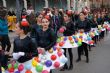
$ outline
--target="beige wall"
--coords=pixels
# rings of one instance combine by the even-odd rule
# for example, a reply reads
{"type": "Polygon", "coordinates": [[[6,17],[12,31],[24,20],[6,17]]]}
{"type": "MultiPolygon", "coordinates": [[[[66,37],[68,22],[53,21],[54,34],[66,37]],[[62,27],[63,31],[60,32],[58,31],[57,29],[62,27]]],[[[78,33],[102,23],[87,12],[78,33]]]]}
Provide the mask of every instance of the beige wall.
{"type": "MultiPolygon", "coordinates": [[[[93,5],[94,3],[95,7],[100,7],[102,5],[102,1],[103,1],[103,5],[107,6],[108,4],[110,8],[110,0],[102,0],[96,1],[98,0],[93,0],[93,5]]],[[[92,5],[92,2],[91,3],[92,5]]]]}

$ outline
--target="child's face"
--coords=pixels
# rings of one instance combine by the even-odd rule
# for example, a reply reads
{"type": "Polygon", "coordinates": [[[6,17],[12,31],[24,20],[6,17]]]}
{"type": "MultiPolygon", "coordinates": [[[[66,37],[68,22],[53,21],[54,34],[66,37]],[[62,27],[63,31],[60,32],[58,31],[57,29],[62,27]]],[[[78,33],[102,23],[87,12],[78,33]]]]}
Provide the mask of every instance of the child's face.
{"type": "Polygon", "coordinates": [[[67,16],[65,13],[64,18],[64,20],[65,22],[69,20],[68,14],[67,16]]]}
{"type": "Polygon", "coordinates": [[[42,15],[39,15],[37,19],[38,22],[41,22],[43,17],[42,15]]]}
{"type": "Polygon", "coordinates": [[[19,24],[16,24],[15,34],[16,33],[18,35],[20,35],[22,31],[19,26],[19,24]]]}
{"type": "Polygon", "coordinates": [[[50,22],[49,23],[48,19],[44,18],[46,19],[42,19],[42,25],[44,28],[48,27],[50,22]]]}
{"type": "Polygon", "coordinates": [[[81,20],[85,19],[85,15],[82,13],[81,12],[79,16],[81,20]]]}

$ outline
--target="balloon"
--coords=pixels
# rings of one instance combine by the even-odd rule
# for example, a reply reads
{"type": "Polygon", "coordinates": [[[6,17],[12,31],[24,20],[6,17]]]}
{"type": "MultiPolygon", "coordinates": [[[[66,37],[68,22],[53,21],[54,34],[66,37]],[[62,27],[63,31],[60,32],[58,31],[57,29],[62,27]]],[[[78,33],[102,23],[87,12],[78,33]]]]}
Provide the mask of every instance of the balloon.
{"type": "Polygon", "coordinates": [[[53,47],[53,50],[56,51],[56,47],[53,47]]]}
{"type": "Polygon", "coordinates": [[[14,66],[15,69],[19,68],[18,67],[18,63],[15,63],[14,66]]]}
{"type": "Polygon", "coordinates": [[[51,58],[51,60],[54,60],[52,61],[56,60],[57,56],[56,58],[56,55],[52,55],[51,58]]]}
{"type": "Polygon", "coordinates": [[[76,44],[78,42],[78,38],[76,38],[75,40],[76,44]]]}
{"type": "Polygon", "coordinates": [[[18,68],[19,71],[22,71],[24,68],[23,64],[20,64],[18,68]]]}
{"type": "Polygon", "coordinates": [[[59,45],[61,48],[64,44],[64,42],[60,42],[59,45]]]}
{"type": "Polygon", "coordinates": [[[43,70],[42,73],[50,73],[46,70],[43,70]]]}
{"type": "Polygon", "coordinates": [[[72,40],[69,42],[72,44],[75,42],[72,40]]]}
{"type": "Polygon", "coordinates": [[[79,36],[83,36],[83,34],[84,33],[80,32],[79,36]]]}
{"type": "Polygon", "coordinates": [[[14,72],[14,68],[12,67],[7,70],[10,72],[14,72]]]}
{"type": "Polygon", "coordinates": [[[88,41],[92,40],[91,39],[91,37],[88,37],[88,41]]]}
{"type": "Polygon", "coordinates": [[[64,31],[64,28],[60,28],[59,31],[61,33],[65,32],[64,31]]]}
{"type": "Polygon", "coordinates": [[[52,61],[51,60],[47,60],[45,63],[46,66],[49,67],[52,65],[52,61]]]}
{"type": "Polygon", "coordinates": [[[44,67],[39,65],[37,66],[36,67],[36,71],[38,72],[42,72],[43,68],[44,67]]]}
{"type": "Polygon", "coordinates": [[[15,73],[20,73],[20,71],[15,71],[15,73]]]}
{"type": "Polygon", "coordinates": [[[28,65],[25,65],[25,69],[30,70],[31,69],[31,65],[30,64],[26,64],[28,65]]]}
{"type": "Polygon", "coordinates": [[[49,53],[53,53],[53,49],[51,48],[49,51],[49,53]]]}
{"type": "Polygon", "coordinates": [[[81,46],[83,44],[80,42],[78,42],[78,45],[81,46]]]}
{"type": "Polygon", "coordinates": [[[59,38],[58,37],[57,42],[60,42],[62,40],[59,38]]]}
{"type": "Polygon", "coordinates": [[[68,38],[71,42],[72,38],[70,35],[68,38]]]}
{"type": "Polygon", "coordinates": [[[62,42],[64,39],[64,37],[61,37],[62,42]]]}
{"type": "Polygon", "coordinates": [[[57,52],[57,53],[59,57],[62,56],[62,52],[60,51],[61,52],[57,52]]]}
{"type": "Polygon", "coordinates": [[[82,39],[78,39],[78,42],[82,42],[82,39]]]}
{"type": "Polygon", "coordinates": [[[77,43],[79,41],[75,39],[75,43],[77,43]]]}
{"type": "Polygon", "coordinates": [[[32,66],[36,67],[37,66],[37,62],[34,60],[32,60],[32,66]]]}
{"type": "Polygon", "coordinates": [[[8,68],[12,68],[12,64],[8,64],[8,68]]]}
{"type": "Polygon", "coordinates": [[[54,65],[55,68],[59,68],[60,67],[60,63],[59,62],[55,62],[54,65]]]}
{"type": "Polygon", "coordinates": [[[89,40],[89,44],[94,44],[94,41],[92,39],[90,42],[89,40]]]}
{"type": "Polygon", "coordinates": [[[106,30],[110,31],[110,27],[106,30]]]}
{"type": "Polygon", "coordinates": [[[1,69],[4,73],[5,69],[2,67],[1,68],[1,69]]]}
{"type": "Polygon", "coordinates": [[[57,48],[57,51],[61,51],[61,49],[59,48],[57,48]]]}
{"type": "Polygon", "coordinates": [[[39,58],[38,57],[34,57],[34,59],[36,62],[40,62],[39,58]]]}
{"type": "Polygon", "coordinates": [[[64,40],[65,42],[67,39],[67,37],[65,37],[64,40]]]}
{"type": "Polygon", "coordinates": [[[26,70],[26,72],[24,73],[32,73],[32,71],[30,70],[26,70]]]}
{"type": "Polygon", "coordinates": [[[29,26],[29,23],[26,21],[22,21],[21,24],[23,26],[29,26]]]}

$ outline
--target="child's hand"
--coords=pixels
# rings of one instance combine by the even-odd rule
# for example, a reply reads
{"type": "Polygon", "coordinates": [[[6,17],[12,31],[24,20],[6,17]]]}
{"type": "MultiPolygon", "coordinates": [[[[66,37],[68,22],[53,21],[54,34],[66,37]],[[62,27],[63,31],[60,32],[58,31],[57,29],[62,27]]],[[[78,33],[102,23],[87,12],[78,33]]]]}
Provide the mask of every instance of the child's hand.
{"type": "Polygon", "coordinates": [[[43,48],[37,48],[38,50],[39,55],[40,54],[44,54],[45,53],[45,49],[43,48]]]}
{"type": "Polygon", "coordinates": [[[13,59],[18,60],[20,56],[19,57],[18,53],[13,53],[12,56],[13,54],[13,59]]]}
{"type": "Polygon", "coordinates": [[[26,54],[23,52],[19,52],[18,55],[20,56],[24,56],[26,54]]]}
{"type": "Polygon", "coordinates": [[[5,54],[5,55],[9,55],[10,53],[6,51],[5,54]]]}

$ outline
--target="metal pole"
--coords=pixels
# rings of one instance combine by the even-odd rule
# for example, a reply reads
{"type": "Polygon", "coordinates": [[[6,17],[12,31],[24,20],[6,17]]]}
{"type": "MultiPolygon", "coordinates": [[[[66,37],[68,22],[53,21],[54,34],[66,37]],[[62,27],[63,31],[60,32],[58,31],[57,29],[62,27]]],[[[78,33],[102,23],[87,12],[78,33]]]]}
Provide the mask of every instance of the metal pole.
{"type": "Polygon", "coordinates": [[[16,10],[17,22],[20,20],[20,16],[21,12],[20,9],[20,5],[19,0],[16,0],[16,10]]]}

